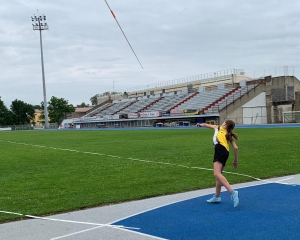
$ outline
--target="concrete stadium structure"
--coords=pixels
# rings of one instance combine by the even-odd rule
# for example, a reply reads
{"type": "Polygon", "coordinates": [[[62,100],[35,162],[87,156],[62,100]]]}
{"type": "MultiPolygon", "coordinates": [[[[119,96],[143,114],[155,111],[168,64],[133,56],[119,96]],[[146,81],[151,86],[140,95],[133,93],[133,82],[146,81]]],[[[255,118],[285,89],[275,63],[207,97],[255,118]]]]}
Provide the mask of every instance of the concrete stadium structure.
{"type": "MultiPolygon", "coordinates": [[[[277,71],[276,76],[268,75],[264,72],[263,77],[256,78],[248,76],[242,69],[236,69],[207,74],[155,84],[125,90],[118,94],[105,96],[98,99],[98,105],[92,109],[84,116],[73,120],[73,124],[78,128],[105,127],[112,127],[181,126],[193,125],[199,122],[220,123],[227,119],[232,119],[238,124],[256,124],[279,123],[283,122],[282,116],[282,112],[289,111],[300,111],[300,82],[293,74],[290,67],[282,67],[282,71],[277,71]]],[[[300,119],[295,119],[296,122],[300,122],[300,119]]]]}

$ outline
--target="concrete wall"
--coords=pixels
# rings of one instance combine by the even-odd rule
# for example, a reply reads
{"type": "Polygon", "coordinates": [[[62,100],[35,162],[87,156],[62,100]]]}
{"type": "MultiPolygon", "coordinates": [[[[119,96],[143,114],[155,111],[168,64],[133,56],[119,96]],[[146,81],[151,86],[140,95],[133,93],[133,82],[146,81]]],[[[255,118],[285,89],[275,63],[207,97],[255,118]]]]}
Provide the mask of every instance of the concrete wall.
{"type": "MultiPolygon", "coordinates": [[[[270,83],[270,97],[272,93],[272,89],[285,89],[286,97],[287,95],[288,97],[287,88],[289,86],[293,86],[294,88],[294,92],[295,100],[292,101],[280,102],[279,103],[270,101],[269,103],[267,102],[271,110],[269,113],[270,115],[268,122],[269,123],[280,123],[283,121],[282,116],[282,112],[287,111],[294,111],[297,104],[296,105],[297,100],[296,93],[300,91],[300,83],[298,79],[296,77],[292,76],[280,76],[282,77],[278,77],[272,78],[272,79],[270,83]]],[[[287,96],[286,98],[288,101],[287,96]]]]}
{"type": "Polygon", "coordinates": [[[267,122],[266,100],[266,93],[262,92],[255,97],[251,100],[242,106],[243,112],[243,124],[266,124],[267,122]]]}
{"type": "Polygon", "coordinates": [[[272,78],[272,88],[285,88],[287,86],[294,86],[296,92],[299,91],[300,91],[300,83],[298,79],[294,76],[279,76],[281,77],[276,77],[272,78]]]}
{"type": "MultiPolygon", "coordinates": [[[[249,92],[228,106],[220,112],[220,123],[227,119],[232,119],[238,124],[253,124],[254,115],[259,114],[268,116],[265,118],[256,118],[255,123],[276,123],[281,121],[280,117],[283,111],[290,110],[300,111],[300,82],[295,76],[285,76],[272,78],[271,75],[262,79],[254,80],[260,82],[260,84],[249,92]],[[284,103],[286,105],[278,105],[275,107],[272,101],[272,89],[282,88],[280,89],[287,89],[287,86],[294,86],[295,98],[293,105],[284,103]],[[265,102],[263,104],[263,98],[265,98],[265,102]],[[252,119],[250,123],[248,119],[252,119]]],[[[211,79],[203,81],[188,83],[193,85],[193,89],[202,89],[206,91],[211,91],[208,89],[215,87],[217,89],[220,84],[225,87],[238,85],[240,81],[244,84],[245,76],[228,76],[227,78],[217,79],[211,79]]],[[[166,93],[177,91],[187,91],[187,83],[165,87],[161,87],[153,90],[155,95],[162,93],[162,89],[165,89],[166,93]]],[[[120,99],[136,97],[143,97],[146,91],[146,95],[150,95],[150,89],[146,90],[142,90],[138,91],[138,96],[134,93],[127,95],[119,94],[115,95],[115,100],[120,100],[120,99]]],[[[112,101],[112,96],[106,96],[98,99],[98,102],[112,101]]],[[[245,84],[249,84],[249,80],[248,82],[245,84]]]]}
{"type": "Polygon", "coordinates": [[[134,91],[127,92],[127,94],[121,93],[122,94],[109,95],[97,98],[98,105],[109,100],[113,101],[114,100],[120,100],[128,98],[133,98],[146,96],[151,95],[152,90],[154,92],[153,95],[157,95],[163,93],[163,91],[166,93],[176,92],[183,91],[187,91],[187,87],[191,84],[194,90],[198,91],[199,87],[206,87],[206,91],[210,91],[211,87],[215,86],[215,89],[218,89],[218,85],[222,84],[226,87],[232,87],[237,84],[241,81],[245,80],[248,81],[252,79],[240,74],[244,74],[242,69],[235,69],[236,74],[232,74],[216,77],[211,77],[206,79],[202,79],[189,82],[187,82],[165,86],[160,83],[157,84],[158,86],[154,88],[148,88],[142,89],[138,88],[134,91]]]}
{"type": "MultiPolygon", "coordinates": [[[[220,112],[220,123],[227,119],[232,119],[238,124],[247,124],[245,123],[253,124],[253,120],[251,123],[244,118],[251,115],[251,112],[246,112],[243,110],[243,106],[247,106],[251,103],[252,107],[255,107],[250,100],[254,99],[262,93],[264,93],[265,99],[265,103],[263,107],[255,109],[261,112],[258,114],[265,114],[267,117],[260,120],[265,123],[277,123],[282,122],[282,112],[285,111],[292,111],[290,110],[300,111],[300,81],[296,77],[292,76],[285,76],[272,78],[269,76],[264,79],[262,79],[261,84],[239,99],[228,106],[220,112]],[[282,88],[283,89],[287,89],[287,86],[294,86],[295,98],[294,103],[289,102],[283,103],[285,104],[275,106],[272,100],[272,89],[282,88]]],[[[262,94],[261,97],[256,99],[256,100],[260,99],[259,102],[262,103],[262,94]]]]}
{"type": "Polygon", "coordinates": [[[296,77],[292,76],[280,76],[282,77],[278,77],[272,78],[271,84],[271,88],[274,89],[280,88],[282,89],[286,89],[286,96],[287,94],[287,86],[293,86],[294,88],[294,92],[299,92],[300,90],[300,82],[296,77]]]}
{"type": "Polygon", "coordinates": [[[300,92],[296,92],[295,95],[295,111],[300,111],[300,92]]]}
{"type": "Polygon", "coordinates": [[[146,95],[150,95],[150,91],[154,91],[154,95],[160,94],[163,93],[163,88],[166,93],[168,93],[177,91],[183,91],[187,90],[187,85],[192,84],[194,89],[198,90],[200,86],[204,87],[209,86],[216,86],[216,90],[218,88],[217,85],[223,84],[231,86],[238,83],[243,80],[250,80],[250,78],[245,76],[239,75],[227,75],[229,76],[224,76],[220,78],[210,78],[206,80],[200,80],[192,82],[173,85],[157,87],[158,88],[146,89],[140,90],[128,93],[128,98],[130,98],[143,96],[146,91],[146,95]]]}
{"type": "Polygon", "coordinates": [[[266,91],[266,84],[260,84],[250,91],[220,111],[220,121],[221,123],[225,121],[227,119],[231,119],[237,123],[235,124],[243,124],[243,110],[242,106],[243,106],[251,100],[253,99],[261,93],[266,91]]]}

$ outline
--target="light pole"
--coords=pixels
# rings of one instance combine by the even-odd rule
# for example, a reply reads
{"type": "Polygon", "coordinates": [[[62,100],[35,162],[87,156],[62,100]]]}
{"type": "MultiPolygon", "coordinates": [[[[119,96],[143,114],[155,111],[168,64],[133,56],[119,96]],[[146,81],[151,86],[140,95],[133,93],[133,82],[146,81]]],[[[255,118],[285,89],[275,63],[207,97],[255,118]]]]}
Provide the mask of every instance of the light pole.
{"type": "Polygon", "coordinates": [[[43,53],[42,38],[42,30],[49,30],[48,24],[44,21],[46,21],[46,16],[43,15],[38,17],[34,15],[32,18],[32,22],[35,22],[31,25],[33,25],[33,30],[39,30],[40,34],[40,42],[41,56],[42,74],[43,86],[44,104],[44,108],[45,124],[45,128],[47,129],[49,128],[48,117],[47,103],[46,92],[45,78],[44,67],[43,53]]]}
{"type": "Polygon", "coordinates": [[[114,95],[113,99],[115,100],[115,96],[114,87],[114,83],[118,81],[113,81],[113,95],[114,95]]]}

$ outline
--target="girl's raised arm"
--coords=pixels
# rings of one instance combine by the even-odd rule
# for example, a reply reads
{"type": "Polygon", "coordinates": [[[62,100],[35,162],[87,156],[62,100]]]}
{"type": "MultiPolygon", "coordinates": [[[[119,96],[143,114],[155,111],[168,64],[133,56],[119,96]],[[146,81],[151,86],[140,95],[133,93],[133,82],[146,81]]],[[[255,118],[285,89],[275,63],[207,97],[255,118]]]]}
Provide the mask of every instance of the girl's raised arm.
{"type": "Polygon", "coordinates": [[[205,123],[197,123],[196,125],[197,127],[201,126],[199,127],[204,127],[213,129],[217,129],[218,127],[218,125],[213,125],[205,123]]]}

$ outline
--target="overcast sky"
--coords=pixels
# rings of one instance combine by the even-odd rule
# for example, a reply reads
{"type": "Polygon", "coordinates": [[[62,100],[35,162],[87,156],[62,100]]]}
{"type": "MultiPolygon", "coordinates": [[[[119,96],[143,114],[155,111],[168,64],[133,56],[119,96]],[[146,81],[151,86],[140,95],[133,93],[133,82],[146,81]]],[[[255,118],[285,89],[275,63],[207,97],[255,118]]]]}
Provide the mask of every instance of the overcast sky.
{"type": "Polygon", "coordinates": [[[13,100],[18,99],[30,104],[40,104],[43,100],[42,71],[39,32],[32,29],[31,16],[36,15],[46,15],[49,31],[42,31],[47,101],[53,96],[66,99],[75,106],[84,102],[91,105],[90,99],[93,95],[113,90],[117,91],[129,88],[228,69],[239,68],[249,72],[285,66],[294,67],[295,76],[300,80],[300,59],[299,55],[300,31],[300,2],[296,0],[280,1],[251,0],[247,1],[225,0],[107,0],[116,17],[140,61],[144,69],[140,65],[111,14],[104,0],[8,0],[0,0],[0,96],[8,108],[13,100]]]}

